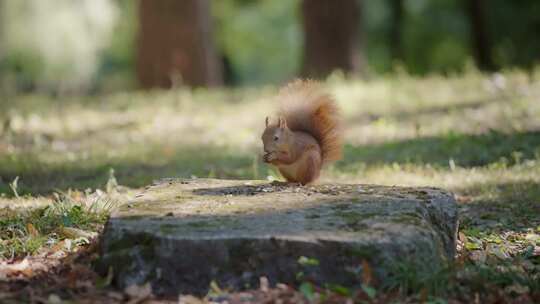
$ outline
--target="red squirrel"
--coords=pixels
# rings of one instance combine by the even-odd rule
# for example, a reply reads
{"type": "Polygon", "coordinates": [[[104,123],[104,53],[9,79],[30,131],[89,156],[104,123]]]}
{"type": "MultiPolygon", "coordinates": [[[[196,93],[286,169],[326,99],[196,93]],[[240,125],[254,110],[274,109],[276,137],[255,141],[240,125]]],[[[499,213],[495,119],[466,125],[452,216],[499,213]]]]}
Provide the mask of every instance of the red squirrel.
{"type": "Polygon", "coordinates": [[[319,177],[322,166],[340,159],[342,154],[342,140],[341,115],[335,102],[330,95],[322,91],[317,82],[297,80],[282,88],[277,96],[281,104],[276,122],[271,122],[269,117],[266,117],[266,127],[262,135],[262,139],[264,147],[263,161],[277,167],[282,176],[289,182],[305,185],[313,182],[319,177]]]}

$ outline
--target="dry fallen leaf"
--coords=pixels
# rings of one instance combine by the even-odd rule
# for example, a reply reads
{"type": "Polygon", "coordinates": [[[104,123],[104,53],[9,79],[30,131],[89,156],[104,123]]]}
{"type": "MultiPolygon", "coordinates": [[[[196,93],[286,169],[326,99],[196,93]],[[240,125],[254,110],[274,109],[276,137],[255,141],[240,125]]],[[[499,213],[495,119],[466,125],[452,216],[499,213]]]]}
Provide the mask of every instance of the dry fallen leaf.
{"type": "Polygon", "coordinates": [[[470,196],[457,195],[456,198],[456,199],[458,202],[459,203],[467,203],[471,202],[473,198],[470,196]]]}
{"type": "Polygon", "coordinates": [[[61,241],[60,241],[54,245],[51,249],[52,254],[57,252],[65,249],[65,241],[63,240],[61,241]]]}
{"type": "Polygon", "coordinates": [[[58,227],[58,232],[60,235],[65,237],[71,239],[83,238],[92,239],[97,236],[97,232],[91,232],[71,227],[60,227],[59,229],[58,227]]]}
{"type": "Polygon", "coordinates": [[[364,259],[363,261],[362,259],[362,283],[366,285],[368,285],[371,283],[372,279],[372,272],[371,267],[368,262],[364,259]]]}
{"type": "Polygon", "coordinates": [[[461,242],[465,243],[467,242],[467,238],[465,234],[463,232],[459,232],[458,237],[458,238],[461,242]]]}
{"type": "Polygon", "coordinates": [[[47,303],[52,304],[58,304],[62,303],[62,300],[59,296],[55,294],[50,294],[47,300],[47,303]]]}
{"type": "Polygon", "coordinates": [[[124,295],[122,293],[114,291],[110,291],[108,292],[107,293],[107,297],[118,301],[122,301],[124,299],[124,295]]]}
{"type": "Polygon", "coordinates": [[[206,302],[198,298],[191,295],[180,295],[178,301],[179,304],[202,304],[206,303],[206,302]]]}
{"type": "Polygon", "coordinates": [[[16,276],[21,273],[25,275],[28,274],[29,270],[30,262],[29,264],[27,257],[20,262],[12,264],[9,264],[5,262],[0,263],[0,280],[4,280],[10,277],[16,276]]]}
{"type": "Polygon", "coordinates": [[[268,292],[269,288],[269,282],[267,278],[265,277],[260,277],[260,290],[264,292],[268,292]]]}
{"type": "Polygon", "coordinates": [[[35,237],[37,237],[39,234],[38,230],[34,227],[32,223],[28,223],[27,226],[27,230],[30,236],[35,237]]]}
{"type": "Polygon", "coordinates": [[[125,288],[124,293],[128,295],[130,299],[129,303],[138,303],[146,299],[152,295],[152,291],[150,283],[145,284],[141,286],[137,285],[131,285],[125,288]]]}

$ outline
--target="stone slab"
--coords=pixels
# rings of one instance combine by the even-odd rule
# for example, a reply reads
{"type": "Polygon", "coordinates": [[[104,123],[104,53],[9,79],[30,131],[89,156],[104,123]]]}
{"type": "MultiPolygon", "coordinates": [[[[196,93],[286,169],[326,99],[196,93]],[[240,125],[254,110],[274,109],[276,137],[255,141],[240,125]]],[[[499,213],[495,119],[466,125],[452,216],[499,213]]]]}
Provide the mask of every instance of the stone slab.
{"type": "Polygon", "coordinates": [[[415,188],[368,185],[332,185],[300,186],[274,185],[264,181],[197,179],[187,180],[165,179],[155,183],[112,214],[105,228],[101,245],[102,257],[97,269],[103,272],[113,268],[115,284],[120,287],[151,282],[155,293],[165,295],[176,295],[180,293],[206,294],[211,281],[215,281],[219,286],[236,290],[258,287],[259,277],[264,276],[272,283],[296,283],[307,280],[320,284],[331,283],[351,287],[360,285],[363,261],[371,265],[376,280],[383,282],[391,278],[397,266],[405,264],[417,271],[429,272],[436,270],[454,258],[458,220],[457,207],[453,194],[434,188],[415,188]],[[306,257],[309,263],[303,263],[300,257],[306,257]]]}

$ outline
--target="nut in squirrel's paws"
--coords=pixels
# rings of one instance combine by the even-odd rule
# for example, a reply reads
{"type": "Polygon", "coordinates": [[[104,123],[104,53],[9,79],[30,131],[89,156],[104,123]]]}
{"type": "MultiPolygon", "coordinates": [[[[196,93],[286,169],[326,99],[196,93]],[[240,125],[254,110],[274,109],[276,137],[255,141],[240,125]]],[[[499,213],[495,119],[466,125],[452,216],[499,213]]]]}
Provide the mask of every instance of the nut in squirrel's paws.
{"type": "Polygon", "coordinates": [[[267,163],[271,163],[273,161],[277,159],[276,153],[274,152],[269,152],[263,155],[263,161],[267,163]]]}

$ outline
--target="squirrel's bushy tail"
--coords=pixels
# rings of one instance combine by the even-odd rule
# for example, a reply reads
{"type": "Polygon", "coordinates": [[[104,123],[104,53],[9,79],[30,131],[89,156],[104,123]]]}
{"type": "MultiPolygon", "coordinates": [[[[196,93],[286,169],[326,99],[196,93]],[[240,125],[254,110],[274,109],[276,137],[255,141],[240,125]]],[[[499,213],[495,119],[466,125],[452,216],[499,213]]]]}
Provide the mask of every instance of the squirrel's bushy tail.
{"type": "Polygon", "coordinates": [[[342,155],[342,135],[341,116],[338,108],[335,102],[331,96],[321,91],[317,83],[312,81],[297,80],[282,89],[279,95],[281,106],[279,114],[285,118],[288,127],[293,131],[301,131],[312,135],[318,142],[321,148],[322,154],[322,160],[324,164],[340,159],[342,155]]]}

